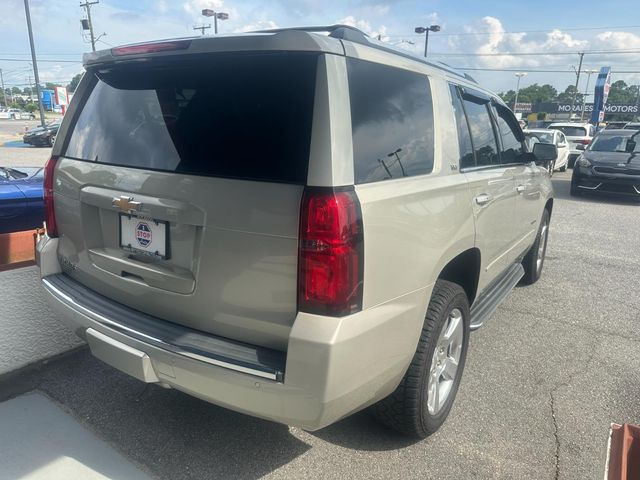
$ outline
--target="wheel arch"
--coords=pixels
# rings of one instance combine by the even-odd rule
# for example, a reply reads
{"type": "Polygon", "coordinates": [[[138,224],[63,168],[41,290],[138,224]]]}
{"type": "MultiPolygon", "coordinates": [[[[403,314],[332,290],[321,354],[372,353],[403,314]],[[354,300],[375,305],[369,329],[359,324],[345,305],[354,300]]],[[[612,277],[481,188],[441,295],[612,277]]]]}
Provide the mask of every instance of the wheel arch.
{"type": "Polygon", "coordinates": [[[462,252],[457,255],[446,264],[438,276],[438,279],[445,280],[458,284],[464,289],[469,301],[469,305],[473,304],[476,297],[480,271],[481,254],[479,249],[475,247],[462,252]]]}

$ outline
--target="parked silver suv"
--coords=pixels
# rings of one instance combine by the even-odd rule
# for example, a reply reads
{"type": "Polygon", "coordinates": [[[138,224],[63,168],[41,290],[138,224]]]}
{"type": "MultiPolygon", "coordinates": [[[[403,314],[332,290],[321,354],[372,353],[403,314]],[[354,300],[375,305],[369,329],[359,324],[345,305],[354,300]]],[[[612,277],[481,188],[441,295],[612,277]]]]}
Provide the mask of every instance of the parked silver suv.
{"type": "Polygon", "coordinates": [[[85,55],[86,71],[62,125],[46,170],[45,190],[48,234],[37,246],[42,282],[52,303],[87,342],[95,356],[142,381],[169,386],[230,409],[311,430],[319,429],[367,406],[387,424],[409,435],[426,436],[441,426],[451,408],[464,368],[470,331],[481,326],[520,279],[533,284],[541,275],[553,202],[549,176],[541,163],[556,156],[555,145],[536,144],[532,153],[525,151],[522,132],[512,112],[496,97],[465,76],[373,41],[357,30],[337,25],[321,36],[315,28],[262,32],[246,35],[186,39],[121,47],[85,55]]]}

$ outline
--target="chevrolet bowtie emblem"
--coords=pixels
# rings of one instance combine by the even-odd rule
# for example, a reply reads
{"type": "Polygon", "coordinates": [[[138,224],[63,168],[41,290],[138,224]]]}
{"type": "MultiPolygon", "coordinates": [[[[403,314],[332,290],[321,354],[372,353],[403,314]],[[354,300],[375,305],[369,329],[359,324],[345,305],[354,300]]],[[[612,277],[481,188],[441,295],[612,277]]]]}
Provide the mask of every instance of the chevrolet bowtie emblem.
{"type": "Polygon", "coordinates": [[[142,205],[140,202],[133,201],[133,197],[121,196],[120,198],[116,197],[112,199],[112,206],[113,206],[126,213],[130,213],[135,212],[140,210],[142,205]]]}

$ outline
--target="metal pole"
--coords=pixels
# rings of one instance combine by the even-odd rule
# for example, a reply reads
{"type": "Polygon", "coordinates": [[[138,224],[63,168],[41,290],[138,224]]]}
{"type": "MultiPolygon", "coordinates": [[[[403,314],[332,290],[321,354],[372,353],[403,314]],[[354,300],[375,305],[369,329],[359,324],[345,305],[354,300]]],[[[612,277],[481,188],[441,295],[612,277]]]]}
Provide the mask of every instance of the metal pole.
{"type": "Polygon", "coordinates": [[[573,108],[574,108],[577,95],[578,86],[583,58],[585,54],[586,53],[582,52],[578,55],[580,55],[580,59],[578,69],[576,73],[576,82],[574,92],[572,98],[570,113],[570,121],[573,114],[573,108]]]}
{"type": "Polygon", "coordinates": [[[2,90],[3,102],[6,108],[8,106],[6,97],[6,93],[4,83],[2,71],[1,67],[0,70],[0,83],[2,90]]]}
{"type": "Polygon", "coordinates": [[[514,113],[515,113],[517,102],[518,102],[519,90],[520,81],[522,76],[520,75],[516,75],[517,77],[517,85],[515,94],[514,105],[513,109],[514,113]]]}
{"type": "Polygon", "coordinates": [[[429,33],[429,29],[426,29],[425,36],[425,46],[424,55],[425,59],[427,57],[428,41],[429,33]]]}
{"type": "Polygon", "coordinates": [[[84,2],[86,3],[81,3],[80,6],[85,8],[87,12],[87,19],[89,27],[91,44],[92,46],[92,51],[96,52],[95,46],[96,40],[94,36],[93,28],[90,9],[91,5],[97,4],[100,2],[98,1],[89,2],[88,0],[84,2]]]}
{"type": "Polygon", "coordinates": [[[25,11],[27,22],[30,44],[33,67],[36,86],[37,97],[39,108],[41,124],[44,128],[45,123],[45,119],[44,110],[42,103],[40,100],[40,90],[39,79],[35,49],[32,30],[28,0],[24,0],[25,11]]]}
{"type": "Polygon", "coordinates": [[[580,118],[581,122],[583,121],[586,108],[586,102],[588,91],[590,81],[590,77],[593,72],[592,70],[589,70],[586,72],[588,76],[587,79],[583,101],[583,105],[580,118]]]}
{"type": "Polygon", "coordinates": [[[218,12],[214,12],[214,30],[216,36],[218,33],[217,13],[218,12]]]}

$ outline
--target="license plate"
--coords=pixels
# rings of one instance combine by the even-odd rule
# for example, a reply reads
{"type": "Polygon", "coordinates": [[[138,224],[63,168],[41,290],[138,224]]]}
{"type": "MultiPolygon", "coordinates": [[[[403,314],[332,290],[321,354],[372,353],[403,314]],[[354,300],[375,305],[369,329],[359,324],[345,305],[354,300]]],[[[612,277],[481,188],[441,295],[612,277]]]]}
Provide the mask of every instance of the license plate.
{"type": "Polygon", "coordinates": [[[147,218],[121,214],[120,217],[120,247],[126,250],[164,258],[169,258],[169,247],[168,222],[155,220],[147,218]]]}

